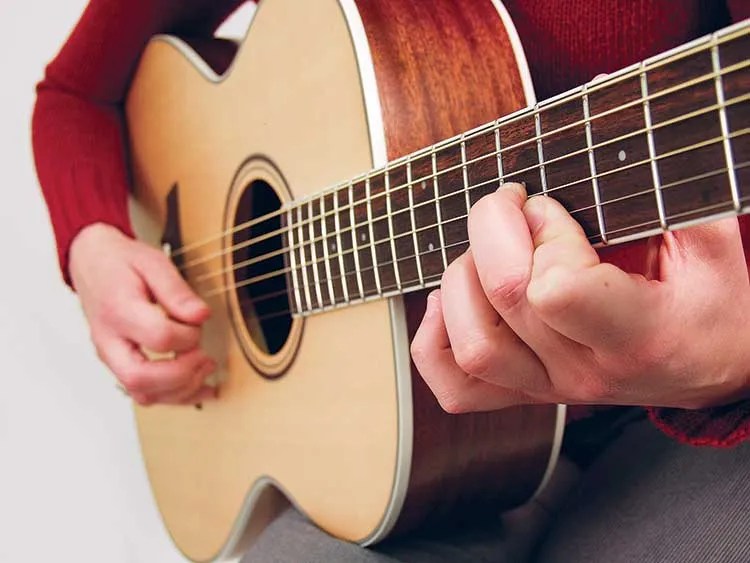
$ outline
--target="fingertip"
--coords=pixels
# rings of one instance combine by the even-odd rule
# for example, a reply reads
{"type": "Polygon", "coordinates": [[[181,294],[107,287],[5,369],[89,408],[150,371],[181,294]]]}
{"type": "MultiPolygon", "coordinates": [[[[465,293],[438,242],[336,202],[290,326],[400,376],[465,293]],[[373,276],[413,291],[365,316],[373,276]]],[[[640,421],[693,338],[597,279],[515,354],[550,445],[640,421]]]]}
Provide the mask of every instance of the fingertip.
{"type": "Polygon", "coordinates": [[[191,295],[180,302],[177,306],[177,313],[180,319],[191,324],[198,325],[202,324],[211,317],[211,310],[207,304],[197,296],[191,295]]]}
{"type": "Polygon", "coordinates": [[[496,193],[504,194],[508,194],[512,196],[516,199],[522,202],[528,198],[525,184],[520,183],[516,182],[506,182],[501,185],[496,191],[496,193]]]}

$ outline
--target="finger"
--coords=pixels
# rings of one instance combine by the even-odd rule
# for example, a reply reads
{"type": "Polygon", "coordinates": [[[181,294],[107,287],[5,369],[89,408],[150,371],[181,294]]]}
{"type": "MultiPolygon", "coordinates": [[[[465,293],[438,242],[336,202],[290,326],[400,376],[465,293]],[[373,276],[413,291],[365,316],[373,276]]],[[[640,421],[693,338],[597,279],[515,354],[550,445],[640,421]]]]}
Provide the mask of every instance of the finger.
{"type": "Polygon", "coordinates": [[[529,229],[534,249],[532,271],[532,279],[543,276],[548,268],[563,265],[572,269],[580,269],[593,266],[600,262],[598,255],[589,242],[582,228],[565,209],[560,203],[550,197],[534,197],[527,200],[523,207],[523,213],[529,229]]]}
{"type": "Polygon", "coordinates": [[[206,378],[216,370],[216,364],[210,359],[199,364],[192,374],[189,381],[179,388],[171,391],[163,392],[159,393],[155,398],[157,402],[165,404],[182,404],[191,397],[200,392],[201,388],[206,387],[206,378]]]}
{"type": "Polygon", "coordinates": [[[449,265],[443,276],[441,284],[441,299],[443,316],[455,362],[463,372],[495,385],[535,393],[548,392],[550,384],[544,367],[531,349],[517,337],[486,299],[469,250],[449,265]]]}
{"type": "Polygon", "coordinates": [[[745,252],[740,234],[740,226],[737,218],[729,218],[677,231],[666,233],[663,238],[662,253],[662,280],[679,283],[697,278],[698,272],[708,277],[701,276],[700,283],[717,282],[723,286],[731,279],[747,282],[747,269],[741,267],[745,260],[745,252]],[[715,278],[721,275],[721,279],[715,278]]]}
{"type": "Polygon", "coordinates": [[[549,198],[533,198],[523,207],[535,246],[532,276],[526,294],[531,307],[543,322],[567,338],[594,349],[623,350],[636,345],[638,340],[653,330],[659,307],[658,283],[648,281],[641,276],[627,274],[615,266],[600,263],[596,253],[589,243],[582,229],[559,203],[549,198]]]}
{"type": "Polygon", "coordinates": [[[188,284],[180,275],[177,269],[167,257],[157,251],[150,249],[133,265],[144,279],[149,289],[158,303],[165,308],[168,315],[181,322],[196,325],[202,324],[210,315],[210,310],[207,304],[192,290],[188,284]]]}
{"type": "Polygon", "coordinates": [[[516,391],[504,389],[468,375],[459,368],[455,361],[441,310],[440,292],[436,291],[429,295],[425,315],[412,343],[412,356],[419,372],[444,410],[450,413],[457,413],[494,410],[513,405],[534,402],[530,397],[516,391]]]}
{"type": "Polygon", "coordinates": [[[140,296],[132,296],[128,301],[127,306],[121,305],[112,326],[122,336],[128,340],[136,343],[151,351],[160,353],[177,352],[186,352],[199,347],[201,336],[201,331],[199,327],[182,323],[169,319],[160,307],[145,300],[140,296]]]}
{"type": "Polygon", "coordinates": [[[148,361],[135,345],[121,338],[112,336],[97,348],[103,361],[107,364],[130,394],[138,393],[152,395],[183,389],[191,384],[195,373],[204,362],[213,362],[202,350],[198,349],[179,355],[174,360],[148,361]]]}
{"type": "Polygon", "coordinates": [[[533,241],[522,208],[527,198],[523,185],[508,183],[494,193],[483,198],[472,207],[469,215],[468,228],[472,254],[483,290],[489,302],[515,333],[539,355],[548,348],[558,336],[539,320],[531,309],[526,298],[526,290],[532,274],[533,241]]]}

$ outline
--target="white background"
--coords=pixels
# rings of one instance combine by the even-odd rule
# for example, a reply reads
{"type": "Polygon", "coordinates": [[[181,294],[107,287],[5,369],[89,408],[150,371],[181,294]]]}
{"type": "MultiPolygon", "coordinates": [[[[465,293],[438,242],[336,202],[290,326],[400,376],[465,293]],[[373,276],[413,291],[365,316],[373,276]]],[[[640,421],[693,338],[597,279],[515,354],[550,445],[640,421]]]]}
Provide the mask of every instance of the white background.
{"type": "MultiPolygon", "coordinates": [[[[112,378],[95,357],[76,297],[62,283],[57,268],[52,234],[34,171],[30,141],[30,117],[34,99],[34,85],[41,78],[45,64],[54,56],[85,6],[85,0],[1,0],[0,9],[0,161],[1,168],[0,243],[0,563],[39,562],[177,563],[183,560],[170,541],[154,507],[140,455],[129,401],[115,390],[112,378]]],[[[224,34],[241,37],[253,10],[250,6],[225,26],[224,34]]]]}

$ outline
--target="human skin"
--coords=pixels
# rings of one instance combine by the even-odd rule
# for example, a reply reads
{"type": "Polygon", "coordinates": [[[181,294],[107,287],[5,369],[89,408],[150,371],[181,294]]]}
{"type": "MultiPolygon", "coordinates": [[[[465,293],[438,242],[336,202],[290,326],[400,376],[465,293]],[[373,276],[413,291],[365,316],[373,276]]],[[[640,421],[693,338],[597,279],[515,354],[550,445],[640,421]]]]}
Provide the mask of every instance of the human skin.
{"type": "MultiPolygon", "coordinates": [[[[444,409],[452,413],[496,409],[515,404],[541,402],[654,405],[693,408],[722,404],[748,397],[750,355],[750,285],[737,220],[728,219],[654,238],[646,275],[629,274],[611,264],[602,263],[573,218],[553,198],[527,198],[522,185],[509,184],[475,204],[469,216],[470,250],[447,267],[440,288],[429,295],[427,311],[411,347],[415,364],[444,409]]],[[[204,380],[217,366],[200,347],[200,330],[211,312],[162,253],[108,226],[97,223],[82,230],[71,246],[70,270],[99,356],[139,404],[197,402],[215,396],[204,380]],[[176,357],[149,362],[143,351],[176,352],[176,357]]]]}
{"type": "Polygon", "coordinates": [[[99,357],[111,370],[125,390],[142,406],[155,403],[178,404],[199,402],[215,396],[215,390],[203,382],[216,368],[216,362],[200,347],[201,327],[211,314],[207,304],[196,295],[164,254],[146,244],[130,238],[114,227],[98,223],[84,228],[75,238],[71,246],[69,263],[71,278],[89,325],[91,336],[99,357]],[[158,360],[149,360],[146,350],[168,356],[158,360]]]}
{"type": "Polygon", "coordinates": [[[664,406],[696,408],[725,404],[750,396],[750,285],[737,218],[730,218],[653,238],[645,275],[627,273],[612,264],[602,263],[580,227],[556,200],[543,197],[527,198],[522,184],[507,184],[472,207],[468,221],[470,249],[446,269],[439,289],[430,294],[425,315],[410,348],[417,368],[445,410],[452,413],[497,409],[516,404],[543,402],[664,406]]]}

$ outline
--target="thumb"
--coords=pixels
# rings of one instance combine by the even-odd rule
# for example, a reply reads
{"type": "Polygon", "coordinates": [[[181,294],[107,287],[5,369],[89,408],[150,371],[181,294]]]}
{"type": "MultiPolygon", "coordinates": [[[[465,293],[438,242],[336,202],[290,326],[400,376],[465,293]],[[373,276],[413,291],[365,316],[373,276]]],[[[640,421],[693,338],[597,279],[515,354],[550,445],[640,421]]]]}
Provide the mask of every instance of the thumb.
{"type": "Polygon", "coordinates": [[[162,306],[168,315],[174,319],[187,324],[199,325],[206,321],[210,314],[210,310],[207,304],[199,297],[182,277],[172,262],[164,255],[158,251],[148,248],[148,252],[138,256],[133,262],[134,269],[139,273],[158,304],[162,306]]]}
{"type": "Polygon", "coordinates": [[[736,270],[742,272],[735,266],[744,263],[744,253],[738,220],[733,217],[681,230],[664,233],[660,257],[661,269],[661,279],[665,281],[675,281],[685,277],[687,273],[692,273],[693,277],[700,271],[725,273],[736,270]]]}

